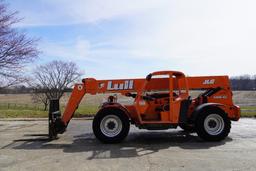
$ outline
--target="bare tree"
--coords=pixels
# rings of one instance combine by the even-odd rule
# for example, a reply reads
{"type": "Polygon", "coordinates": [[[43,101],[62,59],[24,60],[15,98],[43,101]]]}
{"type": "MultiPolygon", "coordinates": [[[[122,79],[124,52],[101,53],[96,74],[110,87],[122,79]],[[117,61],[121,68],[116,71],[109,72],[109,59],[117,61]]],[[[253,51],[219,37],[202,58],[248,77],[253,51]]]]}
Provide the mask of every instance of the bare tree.
{"type": "MultiPolygon", "coordinates": [[[[34,78],[34,87],[41,92],[42,92],[47,99],[60,99],[64,93],[66,89],[71,87],[72,86],[74,82],[78,81],[82,75],[78,68],[76,64],[72,62],[54,61],[50,62],[50,63],[36,67],[34,71],[34,75],[33,80],[34,78]]],[[[33,94],[42,97],[41,93],[35,93],[33,94]]]]}
{"type": "Polygon", "coordinates": [[[7,87],[11,85],[16,84],[25,80],[22,76],[24,74],[20,73],[23,71],[25,65],[31,62],[38,57],[39,52],[36,47],[37,45],[37,39],[29,38],[25,32],[13,26],[21,20],[17,16],[18,12],[11,12],[7,9],[8,5],[1,0],[0,1],[0,87],[7,87]]]}
{"type": "Polygon", "coordinates": [[[31,98],[33,102],[34,103],[39,104],[43,104],[44,106],[44,111],[48,110],[47,109],[48,103],[49,105],[49,100],[46,95],[46,92],[44,90],[34,89],[33,93],[31,94],[31,98]]]}

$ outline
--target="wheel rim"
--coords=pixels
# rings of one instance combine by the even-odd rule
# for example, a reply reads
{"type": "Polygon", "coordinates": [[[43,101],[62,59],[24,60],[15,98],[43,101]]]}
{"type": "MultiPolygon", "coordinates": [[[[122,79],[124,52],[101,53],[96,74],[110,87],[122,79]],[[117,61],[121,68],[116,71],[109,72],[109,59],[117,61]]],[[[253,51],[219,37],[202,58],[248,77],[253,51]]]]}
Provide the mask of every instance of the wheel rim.
{"type": "Polygon", "coordinates": [[[121,132],[122,128],[122,123],[119,117],[115,115],[109,115],[105,116],[102,120],[100,124],[100,129],[103,134],[108,137],[114,137],[116,136],[121,132]]]}
{"type": "Polygon", "coordinates": [[[204,127],[206,132],[211,135],[217,135],[221,133],[224,129],[224,125],[225,126],[223,118],[220,115],[216,114],[211,114],[207,116],[204,122],[204,127]]]}

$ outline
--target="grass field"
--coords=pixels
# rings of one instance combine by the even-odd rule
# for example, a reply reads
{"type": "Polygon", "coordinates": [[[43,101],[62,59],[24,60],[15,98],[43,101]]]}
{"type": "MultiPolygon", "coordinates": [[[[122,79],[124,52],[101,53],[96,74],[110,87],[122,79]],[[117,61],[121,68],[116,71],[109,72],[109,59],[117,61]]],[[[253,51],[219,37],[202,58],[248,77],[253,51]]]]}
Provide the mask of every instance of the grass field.
{"type": "MultiPolygon", "coordinates": [[[[33,103],[31,99],[31,95],[27,94],[0,94],[0,118],[4,118],[8,117],[10,118],[14,117],[27,118],[48,117],[48,111],[44,111],[44,109],[43,105],[33,103]]],[[[103,94],[94,96],[90,95],[85,95],[78,108],[75,113],[75,117],[79,117],[88,116],[94,115],[97,111],[100,104],[106,99],[107,95],[101,95],[103,94]]],[[[60,102],[61,108],[61,112],[63,112],[70,95],[69,92],[62,97],[60,102]]]]}
{"type": "MultiPolygon", "coordinates": [[[[15,107],[12,106],[8,108],[6,106],[0,105],[0,118],[35,118],[44,117],[48,117],[48,111],[44,111],[42,105],[41,107],[37,106],[35,108],[32,106],[28,106],[27,108],[20,105],[15,107]]],[[[75,117],[79,117],[88,116],[94,115],[97,111],[98,110],[98,106],[88,105],[83,105],[78,108],[75,113],[75,117]]],[[[64,106],[61,106],[61,111],[64,111],[64,106]]]]}
{"type": "MultiPolygon", "coordinates": [[[[48,117],[48,111],[44,111],[42,105],[33,103],[29,94],[0,94],[0,118],[12,117],[27,118],[48,117]]],[[[233,98],[235,104],[240,106],[242,111],[242,117],[256,117],[256,91],[235,91],[233,98]]],[[[95,96],[90,95],[86,95],[81,102],[79,107],[75,113],[75,117],[81,117],[90,115],[94,115],[97,111],[100,104],[106,99],[107,95],[100,94],[95,96]]],[[[63,112],[66,104],[68,100],[70,93],[66,93],[61,100],[61,111],[63,112]]],[[[118,96],[121,102],[126,103],[130,101],[128,98],[122,96],[118,96]]],[[[197,95],[197,91],[192,94],[197,95]]]]}

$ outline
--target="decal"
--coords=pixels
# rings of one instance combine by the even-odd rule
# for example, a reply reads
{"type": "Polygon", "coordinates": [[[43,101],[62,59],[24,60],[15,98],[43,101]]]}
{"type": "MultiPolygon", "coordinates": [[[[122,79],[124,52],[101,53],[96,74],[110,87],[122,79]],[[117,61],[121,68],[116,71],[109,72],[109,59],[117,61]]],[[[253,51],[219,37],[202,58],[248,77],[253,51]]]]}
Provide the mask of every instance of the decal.
{"type": "Polygon", "coordinates": [[[134,88],[134,81],[132,80],[128,80],[124,81],[124,83],[115,83],[114,85],[112,81],[108,81],[107,88],[107,90],[130,90],[134,88]]]}
{"type": "Polygon", "coordinates": [[[213,96],[214,99],[227,99],[227,96],[225,95],[221,96],[213,96]]]}
{"type": "Polygon", "coordinates": [[[208,79],[204,81],[203,84],[204,85],[211,85],[215,83],[215,79],[208,79]]]}

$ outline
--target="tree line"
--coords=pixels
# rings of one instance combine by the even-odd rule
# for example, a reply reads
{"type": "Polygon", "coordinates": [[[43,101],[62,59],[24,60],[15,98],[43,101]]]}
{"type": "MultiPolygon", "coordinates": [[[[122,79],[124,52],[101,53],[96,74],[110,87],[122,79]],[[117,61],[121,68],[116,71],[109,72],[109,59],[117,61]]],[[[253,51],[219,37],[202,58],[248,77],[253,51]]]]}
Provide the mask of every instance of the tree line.
{"type": "Polygon", "coordinates": [[[231,77],[230,82],[231,80],[232,89],[235,90],[256,90],[256,75],[251,76],[249,75],[243,75],[241,76],[231,77]]]}

